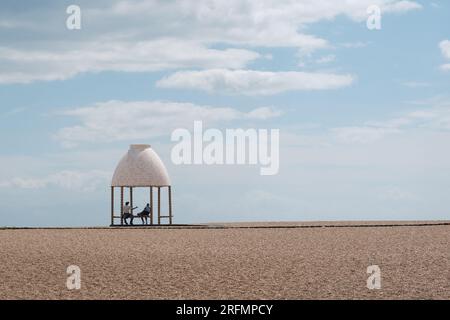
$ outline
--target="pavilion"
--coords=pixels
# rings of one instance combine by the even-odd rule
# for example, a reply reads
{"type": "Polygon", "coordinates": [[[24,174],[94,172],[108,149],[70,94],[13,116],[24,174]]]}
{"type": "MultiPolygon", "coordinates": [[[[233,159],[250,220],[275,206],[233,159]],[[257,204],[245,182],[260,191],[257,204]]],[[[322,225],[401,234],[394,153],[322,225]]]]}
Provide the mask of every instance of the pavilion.
{"type": "Polygon", "coordinates": [[[129,191],[129,203],[133,209],[133,188],[148,188],[149,194],[149,201],[151,209],[150,216],[150,225],[154,225],[154,200],[153,198],[154,188],[157,189],[157,225],[161,225],[161,220],[168,217],[168,222],[171,226],[173,217],[172,212],[172,196],[170,179],[168,173],[164,164],[155,151],[148,144],[133,144],[122,158],[116,168],[112,179],[111,188],[111,226],[123,225],[124,192],[129,191]],[[161,216],[161,189],[166,188],[168,193],[168,214],[161,216]],[[120,189],[120,214],[115,212],[115,195],[116,189],[120,189]],[[116,224],[116,219],[120,219],[120,224],[116,224]]]}

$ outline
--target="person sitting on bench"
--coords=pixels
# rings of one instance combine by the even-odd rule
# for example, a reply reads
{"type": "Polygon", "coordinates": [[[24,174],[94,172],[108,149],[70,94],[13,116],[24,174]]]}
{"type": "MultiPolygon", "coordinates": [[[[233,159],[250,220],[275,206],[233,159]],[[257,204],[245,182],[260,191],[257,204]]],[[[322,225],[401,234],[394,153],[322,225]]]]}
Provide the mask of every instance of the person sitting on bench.
{"type": "Polygon", "coordinates": [[[132,214],[132,210],[133,210],[139,207],[135,207],[133,209],[129,204],[129,202],[125,202],[127,203],[123,206],[123,219],[126,225],[128,225],[127,220],[129,217],[130,219],[130,225],[133,225],[133,218],[134,218],[132,214]]]}
{"type": "Polygon", "coordinates": [[[144,218],[145,220],[145,224],[148,224],[148,220],[147,220],[149,216],[151,211],[149,203],[147,203],[147,204],[143,211],[138,214],[137,216],[141,218],[142,222],[143,225],[144,223],[144,218]]]}

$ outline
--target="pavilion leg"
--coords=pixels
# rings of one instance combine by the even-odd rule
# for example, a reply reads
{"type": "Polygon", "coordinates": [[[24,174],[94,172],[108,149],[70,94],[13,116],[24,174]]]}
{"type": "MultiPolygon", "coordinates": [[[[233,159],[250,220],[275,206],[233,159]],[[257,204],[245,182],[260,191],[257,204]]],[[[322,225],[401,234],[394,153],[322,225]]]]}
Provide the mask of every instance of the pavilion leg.
{"type": "Polygon", "coordinates": [[[168,186],[168,192],[169,208],[169,224],[172,225],[172,205],[171,186],[168,186]]]}
{"type": "Polygon", "coordinates": [[[124,196],[124,187],[120,187],[121,195],[121,206],[120,210],[121,216],[121,225],[123,225],[123,215],[124,211],[123,213],[124,196]]]}
{"type": "Polygon", "coordinates": [[[150,215],[150,224],[153,225],[153,211],[154,213],[153,206],[153,187],[150,187],[150,207],[151,205],[150,210],[151,210],[150,215]]]}
{"type": "Polygon", "coordinates": [[[160,189],[162,188],[158,187],[158,225],[162,224],[161,223],[161,205],[160,198],[161,200],[160,193],[160,189]]]}
{"type": "Polygon", "coordinates": [[[132,214],[133,216],[133,187],[129,187],[130,197],[131,215],[132,214]]]}
{"type": "Polygon", "coordinates": [[[114,188],[115,187],[111,186],[111,226],[114,225],[114,188]]]}
{"type": "Polygon", "coordinates": [[[130,213],[131,211],[130,225],[134,224],[133,223],[133,187],[129,187],[130,197],[130,203],[131,209],[130,213]]]}

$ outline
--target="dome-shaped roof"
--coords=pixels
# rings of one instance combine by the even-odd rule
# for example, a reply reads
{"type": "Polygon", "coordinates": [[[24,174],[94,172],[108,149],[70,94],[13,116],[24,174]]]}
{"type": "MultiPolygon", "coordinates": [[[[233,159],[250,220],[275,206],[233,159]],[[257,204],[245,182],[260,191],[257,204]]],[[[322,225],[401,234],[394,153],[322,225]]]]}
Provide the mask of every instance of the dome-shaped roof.
{"type": "Polygon", "coordinates": [[[130,145],[130,148],[125,156],[120,161],[115,170],[112,180],[112,186],[132,186],[136,187],[157,186],[170,186],[170,179],[164,164],[156,153],[149,145],[143,144],[137,145],[130,145]]]}

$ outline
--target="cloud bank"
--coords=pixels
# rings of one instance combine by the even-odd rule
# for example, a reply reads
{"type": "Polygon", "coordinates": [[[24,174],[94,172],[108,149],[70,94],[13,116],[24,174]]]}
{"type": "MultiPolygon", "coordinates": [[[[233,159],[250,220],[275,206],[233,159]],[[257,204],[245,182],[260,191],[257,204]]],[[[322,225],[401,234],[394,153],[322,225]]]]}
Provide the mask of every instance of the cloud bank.
{"type": "Polygon", "coordinates": [[[280,116],[281,112],[272,107],[262,107],[246,112],[227,107],[222,108],[198,105],[190,103],[185,103],[158,101],[136,101],[132,102],[114,101],[98,102],[92,106],[77,108],[62,112],[62,116],[69,116],[81,121],[79,125],[64,127],[56,134],[56,138],[68,147],[75,145],[80,142],[106,142],[132,140],[149,139],[164,136],[170,136],[171,131],[177,128],[190,128],[195,120],[201,120],[207,125],[219,124],[234,120],[251,121],[264,120],[280,116]]]}
{"type": "Polygon", "coordinates": [[[271,1],[247,0],[217,0],[213,1],[185,0],[169,1],[135,0],[95,1],[81,0],[76,3],[82,8],[82,29],[78,31],[68,31],[64,23],[67,16],[65,2],[43,2],[38,10],[33,10],[33,6],[24,6],[19,9],[13,5],[4,4],[0,13],[0,42],[9,44],[0,47],[0,84],[17,83],[28,83],[41,80],[47,81],[68,79],[80,73],[108,71],[141,72],[182,68],[210,69],[214,68],[241,69],[259,57],[258,48],[293,48],[303,54],[331,47],[329,40],[307,33],[308,26],[323,21],[327,21],[343,16],[359,24],[367,18],[366,8],[370,5],[379,5],[384,13],[400,13],[420,9],[421,5],[414,1],[380,0],[349,1],[345,0],[301,0],[271,1]]]}
{"type": "Polygon", "coordinates": [[[290,72],[271,72],[265,71],[243,70],[211,69],[213,70],[193,71],[183,71],[177,72],[157,82],[157,87],[164,88],[193,89],[206,91],[212,93],[214,92],[232,94],[259,95],[270,95],[288,91],[300,90],[304,91],[315,90],[335,89],[351,85],[354,81],[354,76],[348,75],[341,75],[328,73],[290,72]]]}
{"type": "Polygon", "coordinates": [[[58,172],[42,177],[16,177],[0,181],[0,188],[38,189],[54,187],[84,192],[88,192],[96,190],[100,186],[107,184],[111,176],[111,172],[108,172],[99,170],[81,171],[66,170],[58,172]]]}
{"type": "MultiPolygon", "coordinates": [[[[448,40],[444,40],[439,43],[439,47],[443,56],[447,59],[450,60],[450,41],[448,40]]],[[[450,71],[450,63],[446,63],[448,64],[442,64],[439,68],[443,71],[450,71]]]]}

